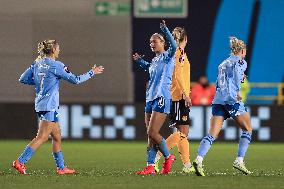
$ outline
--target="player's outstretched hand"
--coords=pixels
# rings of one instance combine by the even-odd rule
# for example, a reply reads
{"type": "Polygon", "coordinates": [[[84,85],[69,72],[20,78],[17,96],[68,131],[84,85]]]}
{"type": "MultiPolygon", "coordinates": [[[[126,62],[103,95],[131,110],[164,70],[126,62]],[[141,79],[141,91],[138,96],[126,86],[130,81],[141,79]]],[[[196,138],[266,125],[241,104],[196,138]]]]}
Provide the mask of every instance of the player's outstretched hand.
{"type": "Polygon", "coordinates": [[[102,66],[98,66],[94,65],[92,68],[92,69],[95,74],[99,74],[103,73],[104,69],[104,67],[102,66]]]}
{"type": "Polygon", "coordinates": [[[133,60],[136,61],[144,56],[142,55],[138,55],[140,54],[136,53],[134,54],[133,55],[133,60]]]}
{"type": "Polygon", "coordinates": [[[162,20],[160,24],[160,27],[166,27],[166,23],[165,20],[162,20]]]}

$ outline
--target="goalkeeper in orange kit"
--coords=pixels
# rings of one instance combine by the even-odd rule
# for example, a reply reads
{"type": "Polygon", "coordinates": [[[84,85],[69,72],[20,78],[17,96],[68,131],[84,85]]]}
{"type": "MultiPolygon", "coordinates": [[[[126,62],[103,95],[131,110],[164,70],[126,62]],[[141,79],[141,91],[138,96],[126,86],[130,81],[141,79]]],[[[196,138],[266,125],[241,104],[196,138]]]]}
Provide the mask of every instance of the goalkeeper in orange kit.
{"type": "MultiPolygon", "coordinates": [[[[187,34],[184,28],[176,27],[173,31],[173,36],[177,43],[178,47],[175,54],[176,58],[175,66],[172,78],[172,84],[171,88],[172,102],[170,115],[170,127],[176,127],[177,131],[172,134],[166,139],[166,143],[169,150],[176,146],[178,147],[179,154],[184,166],[182,170],[183,172],[188,173],[194,172],[194,168],[192,166],[190,162],[189,145],[188,139],[189,127],[189,115],[191,103],[190,94],[190,64],[188,60],[187,56],[185,52],[185,48],[187,43],[187,34]]],[[[156,157],[155,170],[159,173],[158,163],[162,153],[158,153],[156,157]]]]}

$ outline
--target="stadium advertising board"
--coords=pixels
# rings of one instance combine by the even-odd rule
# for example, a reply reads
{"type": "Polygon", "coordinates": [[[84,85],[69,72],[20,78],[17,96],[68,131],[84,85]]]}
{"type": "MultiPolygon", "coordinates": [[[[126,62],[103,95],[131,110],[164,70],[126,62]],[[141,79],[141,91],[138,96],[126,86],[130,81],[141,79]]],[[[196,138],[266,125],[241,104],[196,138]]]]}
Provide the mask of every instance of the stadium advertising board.
{"type": "MultiPolygon", "coordinates": [[[[144,121],[144,104],[139,104],[135,105],[127,104],[67,104],[60,107],[60,122],[62,133],[62,137],[66,139],[85,139],[108,140],[142,140],[146,139],[146,131],[144,121]]],[[[36,119],[33,109],[33,105],[13,105],[1,104],[1,131],[0,138],[31,138],[35,136],[37,128],[36,119]]],[[[251,113],[251,118],[253,129],[253,141],[257,141],[284,142],[284,139],[281,135],[283,127],[283,119],[284,107],[280,106],[251,106],[248,108],[251,113]]],[[[209,128],[211,112],[211,107],[196,106],[191,108],[190,117],[191,118],[189,139],[199,141],[207,132],[209,128]]],[[[218,140],[235,141],[239,139],[240,131],[236,126],[233,120],[229,119],[224,122],[223,129],[219,136],[218,140]]],[[[168,136],[171,132],[166,123],[163,127],[161,131],[164,136],[168,136]]]]}

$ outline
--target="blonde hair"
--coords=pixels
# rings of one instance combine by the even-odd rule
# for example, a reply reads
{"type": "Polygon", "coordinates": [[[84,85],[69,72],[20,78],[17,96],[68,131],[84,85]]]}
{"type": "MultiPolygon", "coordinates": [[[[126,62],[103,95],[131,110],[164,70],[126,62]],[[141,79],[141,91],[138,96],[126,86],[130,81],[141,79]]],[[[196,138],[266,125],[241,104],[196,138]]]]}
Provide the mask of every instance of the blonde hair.
{"type": "Polygon", "coordinates": [[[39,43],[38,44],[38,50],[37,50],[39,55],[38,56],[35,61],[38,61],[42,59],[47,55],[49,55],[54,52],[52,51],[55,46],[58,45],[58,42],[55,40],[48,39],[43,41],[39,43]]]}
{"type": "Polygon", "coordinates": [[[172,33],[174,38],[177,43],[178,44],[182,42],[185,38],[187,35],[187,33],[185,29],[180,27],[176,27],[173,31],[172,33]]]}
{"type": "Polygon", "coordinates": [[[231,53],[235,55],[236,54],[237,54],[243,50],[244,49],[246,49],[246,43],[245,45],[244,41],[240,40],[235,37],[230,37],[230,45],[231,53]]]}
{"type": "Polygon", "coordinates": [[[155,37],[159,38],[166,46],[166,43],[164,42],[166,42],[163,36],[162,35],[158,33],[154,33],[151,37],[155,37]]]}

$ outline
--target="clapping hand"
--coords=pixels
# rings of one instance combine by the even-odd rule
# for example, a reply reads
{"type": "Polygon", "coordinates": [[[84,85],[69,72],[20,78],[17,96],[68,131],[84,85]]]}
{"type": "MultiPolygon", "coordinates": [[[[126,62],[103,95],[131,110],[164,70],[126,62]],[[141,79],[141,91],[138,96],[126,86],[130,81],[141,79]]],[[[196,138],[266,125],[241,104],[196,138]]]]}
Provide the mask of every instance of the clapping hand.
{"type": "Polygon", "coordinates": [[[104,71],[104,67],[102,66],[98,66],[94,65],[92,68],[93,72],[96,74],[100,74],[104,71]]]}

